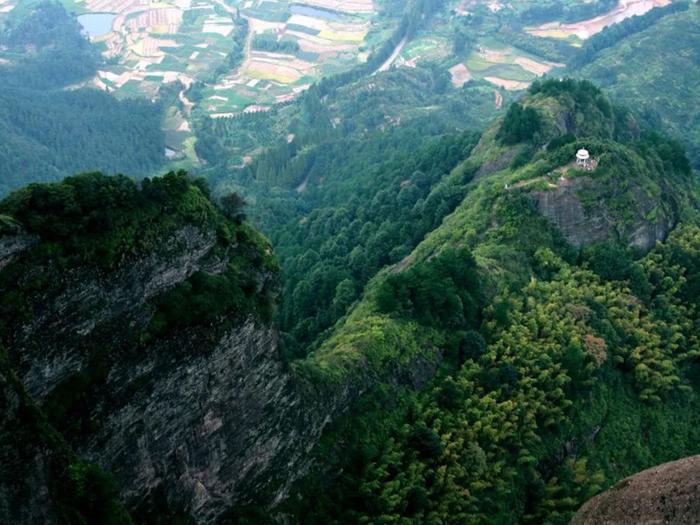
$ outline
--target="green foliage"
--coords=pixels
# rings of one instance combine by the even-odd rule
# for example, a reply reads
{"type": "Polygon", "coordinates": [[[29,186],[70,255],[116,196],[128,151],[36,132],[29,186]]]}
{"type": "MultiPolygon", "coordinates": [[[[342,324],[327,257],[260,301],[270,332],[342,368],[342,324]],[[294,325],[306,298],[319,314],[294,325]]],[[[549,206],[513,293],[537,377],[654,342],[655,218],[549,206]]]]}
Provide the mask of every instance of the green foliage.
{"type": "Polygon", "coordinates": [[[467,250],[447,250],[433,259],[413,266],[402,272],[390,275],[380,286],[376,296],[379,309],[386,313],[395,313],[412,318],[425,325],[449,328],[475,327],[482,301],[482,293],[474,259],[467,250]]]}
{"type": "MultiPolygon", "coordinates": [[[[420,67],[414,69],[400,68],[341,87],[325,96],[314,86],[286,107],[278,106],[267,112],[255,112],[229,118],[203,118],[195,121],[197,155],[208,164],[207,177],[226,188],[245,188],[252,203],[258,199],[269,200],[270,189],[296,189],[305,181],[308,171],[321,172],[316,158],[327,164],[331,155],[341,155],[350,163],[348,147],[354,148],[357,140],[376,143],[398,128],[408,136],[419,132],[424,138],[481,128],[491,117],[493,110],[493,91],[482,85],[467,85],[461,90],[445,90],[449,85],[449,77],[441,67],[420,67]],[[254,163],[241,169],[247,155],[257,158],[254,163]]],[[[392,145],[396,139],[385,139],[392,145]]]]}
{"type": "Polygon", "coordinates": [[[616,0],[595,0],[588,2],[570,2],[559,0],[546,0],[529,6],[521,13],[520,17],[523,22],[529,24],[533,24],[557,20],[565,22],[576,22],[582,20],[593,18],[610,11],[617,6],[616,0]]]}
{"type": "Polygon", "coordinates": [[[29,16],[17,19],[13,16],[0,36],[0,43],[6,46],[12,52],[16,53],[21,57],[9,67],[0,68],[0,79],[5,87],[40,89],[47,89],[64,86],[79,81],[96,72],[99,61],[99,54],[82,35],[80,23],[57,2],[45,1],[33,8],[29,16]]]}
{"type": "MultiPolygon", "coordinates": [[[[197,272],[171,290],[156,298],[156,312],[152,318],[149,331],[153,334],[163,334],[193,326],[244,320],[246,316],[254,313],[265,322],[271,322],[273,298],[270,290],[259,289],[259,278],[254,268],[244,255],[230,261],[223,273],[215,275],[197,272]]],[[[262,262],[254,260],[254,265],[262,262]]]]}
{"type": "Polygon", "coordinates": [[[617,242],[603,242],[584,249],[584,256],[593,271],[604,280],[626,282],[637,297],[646,301],[650,298],[651,288],[641,264],[633,260],[629,251],[625,249],[617,242]]]}
{"type": "Polygon", "coordinates": [[[532,95],[536,95],[541,94],[546,97],[551,97],[555,98],[565,96],[572,97],[576,105],[580,107],[593,106],[599,106],[605,115],[610,117],[611,111],[610,104],[604,96],[601,90],[594,84],[588,81],[582,81],[569,78],[559,79],[539,80],[534,82],[527,91],[532,95]]]}
{"type": "Polygon", "coordinates": [[[654,132],[646,132],[640,138],[636,145],[642,154],[649,155],[656,154],[664,164],[667,170],[691,177],[692,169],[684,148],[679,142],[654,132]]]}
{"type": "Polygon", "coordinates": [[[541,131],[541,123],[540,118],[536,110],[531,107],[524,107],[518,103],[514,103],[509,108],[500,127],[497,137],[503,144],[511,145],[523,142],[536,140],[537,133],[541,131]]]}
{"type": "MultiPolygon", "coordinates": [[[[218,77],[238,68],[245,57],[245,48],[246,42],[249,32],[249,24],[247,19],[239,16],[237,17],[231,17],[234,24],[234,30],[230,36],[232,43],[231,49],[227,54],[222,64],[216,70],[210,80],[215,83],[218,77]]],[[[223,16],[227,16],[226,12],[223,16]]]]}
{"type": "MultiPolygon", "coordinates": [[[[473,147],[476,137],[472,134],[452,136],[422,144],[424,140],[419,134],[411,132],[359,142],[334,144],[315,153],[307,176],[311,182],[305,196],[306,206],[314,205],[316,209],[301,220],[291,220],[285,225],[274,225],[280,215],[267,210],[271,215],[265,222],[276,229],[273,239],[285,275],[284,294],[280,314],[281,327],[295,338],[298,346],[287,349],[292,355],[300,355],[308,351],[305,346],[314,341],[321,332],[334,324],[357,298],[370,277],[385,265],[398,262],[410,253],[411,249],[457,205],[471,174],[453,184],[436,187],[437,182],[455,166],[473,147]],[[316,188],[314,182],[323,177],[324,184],[316,188]]],[[[288,202],[282,201],[274,205],[287,208],[288,202]]]]}
{"type": "MultiPolygon", "coordinates": [[[[348,417],[347,427],[332,429],[319,453],[329,466],[299,484],[292,515],[305,523],[529,523],[566,524],[582,502],[621,477],[675,456],[697,453],[698,392],[696,384],[699,352],[697,300],[688,298],[700,289],[697,269],[698,227],[681,227],[646,257],[639,259],[611,231],[610,242],[580,250],[571,247],[537,209],[532,192],[550,191],[579,147],[587,147],[600,162],[579,195],[586,211],[605,204],[610,220],[624,232],[650,200],[658,203],[656,217],[692,218],[682,207],[695,201],[693,185],[678,146],[657,136],[629,132],[636,125],[626,112],[615,109],[593,84],[573,81],[537,82],[521,107],[538,110],[543,148],[528,149],[531,162],[515,168],[507,154],[518,150],[502,145],[496,125],[485,132],[470,156],[442,182],[470,181],[458,196],[463,201],[406,256],[370,281],[362,298],[315,351],[292,367],[299,377],[325,383],[350,380],[356,374],[379,375],[401,360],[406,363],[439,347],[446,358],[435,380],[421,393],[400,391],[388,411],[377,408],[348,417]],[[453,286],[454,271],[471,265],[441,266],[443,255],[449,261],[456,251],[474,258],[489,304],[482,312],[477,332],[461,322],[458,295],[476,288],[453,286]],[[359,436],[350,429],[354,421],[365,426],[359,436]],[[666,438],[672,443],[673,455],[660,445],[666,438]]],[[[585,175],[570,169],[567,179],[585,175]]],[[[318,252],[310,262],[324,261],[318,252]]]]}
{"type": "Polygon", "coordinates": [[[65,493],[64,514],[62,518],[66,524],[85,524],[98,523],[108,525],[125,525],[131,523],[131,519],[119,502],[119,494],[118,489],[112,477],[91,464],[79,461],[69,465],[67,471],[67,486],[61,488],[65,493]],[[77,508],[77,512],[71,510],[77,508]]]}
{"type": "Polygon", "coordinates": [[[683,300],[684,276],[696,273],[700,229],[685,226],[640,263],[656,298],[651,306],[644,306],[621,282],[604,283],[592,272],[567,264],[548,250],[538,252],[539,265],[557,268],[548,280],[533,280],[520,291],[509,293],[501,300],[510,304],[507,321],[498,321],[496,309],[487,308],[482,330],[490,344],[473,343],[478,350],[469,354],[460,368],[444,370],[423,393],[401,392],[388,416],[377,407],[360,406],[352,422],[378,421],[354,437],[349,428],[335,428],[326,440],[352,444],[336,461],[333,471],[342,473],[311,481],[312,492],[300,488],[301,498],[293,511],[307,523],[529,523],[566,524],[581,503],[622,476],[673,457],[697,453],[698,391],[691,381],[691,362],[699,356],[698,311],[683,300]],[[686,261],[690,266],[669,263],[668,256],[686,261]],[[670,438],[672,453],[661,444],[670,438]]]}
{"type": "Polygon", "coordinates": [[[567,63],[574,53],[576,48],[572,47],[569,42],[557,39],[538,37],[532,35],[524,31],[519,20],[511,26],[503,28],[498,34],[498,38],[519,49],[536,56],[559,63],[567,63]]]}
{"type": "Polygon", "coordinates": [[[243,211],[246,205],[245,200],[236,193],[231,193],[221,197],[219,204],[223,212],[229,219],[234,221],[238,224],[241,224],[245,218],[245,214],[243,211]]]}
{"type": "Polygon", "coordinates": [[[93,89],[64,89],[68,85],[80,82],[96,73],[99,57],[98,52],[83,38],[79,23],[57,3],[42,3],[0,35],[0,39],[17,58],[8,65],[0,66],[0,81],[3,87],[0,97],[0,197],[12,190],[32,182],[56,181],[68,175],[85,171],[126,172],[149,172],[160,167],[164,159],[164,135],[161,129],[162,106],[142,100],[117,100],[106,93],[93,89]]]}
{"type": "Polygon", "coordinates": [[[553,138],[547,145],[547,151],[555,151],[562,147],[575,141],[576,137],[571,133],[567,133],[567,134],[553,138]]]}
{"type": "Polygon", "coordinates": [[[99,170],[110,173],[124,172],[147,173],[159,167],[163,163],[164,137],[161,127],[162,110],[161,105],[139,100],[119,101],[107,94],[93,89],[34,91],[17,88],[7,88],[0,93],[0,196],[31,182],[54,182],[70,174],[99,170]]]}
{"type": "Polygon", "coordinates": [[[44,255],[54,257],[54,264],[71,265],[88,262],[106,268],[114,267],[127,253],[142,252],[157,247],[165,234],[186,223],[210,224],[219,220],[214,207],[200,191],[189,183],[185,172],[169,173],[162,177],[142,180],[140,189],[134,181],[122,175],[108,177],[96,172],[69,177],[57,184],[32,184],[13,193],[0,203],[1,212],[12,216],[30,233],[38,235],[43,241],[38,250],[44,255]],[[161,217],[165,210],[173,212],[167,217],[161,217]]]}
{"type": "Polygon", "coordinates": [[[281,40],[273,33],[259,33],[254,36],[252,43],[252,47],[257,50],[273,52],[293,54],[299,51],[299,45],[297,41],[293,40],[281,40]]]}

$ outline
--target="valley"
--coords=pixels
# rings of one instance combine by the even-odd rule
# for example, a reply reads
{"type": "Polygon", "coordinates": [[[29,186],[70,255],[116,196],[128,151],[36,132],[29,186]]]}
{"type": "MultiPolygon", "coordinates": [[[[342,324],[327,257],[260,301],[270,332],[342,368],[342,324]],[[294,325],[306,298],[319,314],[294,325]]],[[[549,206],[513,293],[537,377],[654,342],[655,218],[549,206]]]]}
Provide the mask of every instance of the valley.
{"type": "MultiPolygon", "coordinates": [[[[700,454],[700,108],[700,5],[680,0],[57,0],[0,0],[0,362],[0,457],[0,523],[59,525],[569,525],[624,508],[638,494],[619,490],[621,481],[647,468],[700,454]]],[[[652,495],[644,513],[697,512],[671,489],[652,495]]],[[[691,482],[695,459],[669,464],[659,470],[691,482]]],[[[649,470],[630,482],[658,488],[649,470]]]]}
{"type": "MultiPolygon", "coordinates": [[[[521,23],[534,8],[525,3],[501,4],[497,2],[447,0],[431,18],[422,20],[409,37],[399,27],[403,9],[387,0],[326,1],[312,0],[305,2],[249,0],[179,0],[171,2],[145,3],[139,0],[65,0],[64,5],[82,21],[90,38],[100,51],[104,61],[93,76],[80,85],[96,87],[120,98],[162,99],[161,86],[177,85],[178,97],[168,98],[163,127],[166,137],[166,158],[178,167],[195,168],[203,166],[196,149],[196,122],[207,119],[229,119],[285,107],[317,81],[360,67],[396,34],[392,49],[371,72],[384,72],[393,67],[415,68],[435,64],[448,74],[455,89],[470,83],[492,88],[493,115],[501,108],[504,92],[524,91],[535,78],[564,71],[566,59],[582,42],[606,26],[670,3],[666,0],[621,0],[606,11],[574,24],[566,23],[566,3],[561,20],[538,25],[521,23]],[[555,40],[562,39],[564,55],[546,52],[555,40]],[[508,25],[508,35],[498,28],[508,25]],[[543,45],[526,39],[542,40],[543,45]]],[[[269,143],[256,143],[238,158],[255,158],[269,143]]],[[[5,2],[4,11],[11,13],[15,4],[5,2]]]]}
{"type": "Polygon", "coordinates": [[[193,149],[192,118],[224,118],[247,113],[269,111],[274,105],[288,103],[320,78],[350,69],[367,58],[366,46],[382,39],[382,27],[377,27],[378,12],[372,0],[358,0],[350,2],[312,1],[302,4],[285,1],[241,0],[237,1],[205,0],[146,3],[136,0],[85,0],[71,3],[66,6],[85,16],[109,17],[107,30],[90,38],[101,50],[106,63],[88,83],[121,98],[137,96],[155,98],[162,83],[176,83],[181,86],[180,105],[171,107],[164,126],[172,156],[198,161],[193,149]],[[197,84],[196,106],[190,103],[186,90],[197,84]]]}

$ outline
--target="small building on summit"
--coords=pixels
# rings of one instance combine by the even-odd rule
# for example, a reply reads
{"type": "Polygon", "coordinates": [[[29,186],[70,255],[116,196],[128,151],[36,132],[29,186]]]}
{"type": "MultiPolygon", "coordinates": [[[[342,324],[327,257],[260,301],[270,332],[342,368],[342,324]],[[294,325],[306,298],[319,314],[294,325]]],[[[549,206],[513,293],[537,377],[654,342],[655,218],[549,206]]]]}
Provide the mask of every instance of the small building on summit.
{"type": "Polygon", "coordinates": [[[580,166],[586,169],[590,167],[591,163],[591,158],[589,152],[585,149],[579,149],[576,155],[576,162],[577,166],[580,166]]]}

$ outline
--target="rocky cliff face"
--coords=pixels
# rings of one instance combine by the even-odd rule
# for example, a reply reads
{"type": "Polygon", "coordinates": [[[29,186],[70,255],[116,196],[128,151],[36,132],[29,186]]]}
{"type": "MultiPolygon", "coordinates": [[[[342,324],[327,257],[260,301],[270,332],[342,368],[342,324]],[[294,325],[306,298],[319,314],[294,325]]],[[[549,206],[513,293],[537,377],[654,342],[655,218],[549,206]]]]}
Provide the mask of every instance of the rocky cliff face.
{"type": "Polygon", "coordinates": [[[592,178],[584,176],[572,179],[558,179],[556,189],[532,192],[540,212],[552,222],[573,245],[580,247],[615,237],[628,240],[628,244],[647,252],[659,241],[664,241],[679,219],[671,213],[662,212],[652,220],[648,217],[654,210],[663,208],[663,201],[661,197],[651,198],[635,187],[634,205],[625,210],[627,215],[626,220],[621,220],[609,206],[610,198],[601,191],[601,185],[592,178]],[[584,207],[584,199],[590,201],[584,207]]]}
{"type": "Polygon", "coordinates": [[[9,264],[14,260],[22,253],[38,242],[38,238],[25,232],[17,225],[7,222],[0,222],[0,270],[9,264]]]}
{"type": "MultiPolygon", "coordinates": [[[[53,273],[49,267],[35,267],[21,277],[20,287],[48,271],[55,279],[54,286],[32,292],[29,299],[34,313],[31,320],[14,327],[8,336],[12,364],[28,393],[50,416],[60,406],[60,414],[55,423],[77,455],[113,473],[127,507],[149,510],[154,504],[175,508],[198,523],[213,523],[229,508],[265,494],[270,502],[282,500],[292,482],[308,468],[307,453],[319,438],[325,426],[377,381],[420,384],[433,374],[439,356],[393,370],[390,377],[357,376],[350,383],[312,385],[291,375],[277,355],[277,331],[253,317],[232,324],[225,321],[179,330],[144,340],[143,336],[154,314],[153,298],[183,282],[195,272],[220,273],[237,250],[235,245],[222,257],[214,231],[187,225],[164,240],[156,252],[127,258],[113,271],[105,272],[89,265],[53,273]]],[[[40,512],[50,504],[36,500],[45,484],[38,477],[32,484],[33,499],[25,501],[25,507],[40,512]]],[[[268,286],[275,276],[261,270],[256,279],[260,288],[268,286]]],[[[21,238],[4,236],[0,241],[2,247],[22,244],[21,238]]],[[[35,514],[17,514],[18,523],[33,523],[35,514]]],[[[36,476],[43,471],[37,463],[36,476]]]]}
{"type": "MultiPolygon", "coordinates": [[[[35,305],[33,319],[14,330],[11,336],[16,367],[29,394],[41,401],[61,382],[84,367],[92,350],[124,348],[134,344],[134,339],[147,325],[154,311],[150,299],[181,282],[196,271],[218,272],[225,261],[210,253],[217,241],[213,232],[189,226],[181,229],[164,242],[160,252],[125,261],[115,272],[105,273],[93,267],[80,267],[60,272],[53,276],[60,286],[49,291],[40,290],[31,297],[31,303],[35,305]]],[[[51,272],[49,268],[35,266],[20,279],[28,283],[41,274],[51,272]]]]}
{"type": "Polygon", "coordinates": [[[36,422],[26,420],[31,418],[28,400],[17,383],[10,370],[2,363],[0,369],[0,480],[12,480],[12,483],[0,483],[0,515],[5,523],[40,523],[49,525],[57,522],[52,511],[52,503],[48,488],[50,483],[50,467],[54,453],[51,449],[32,428],[36,422]]]}
{"type": "Polygon", "coordinates": [[[700,456],[694,456],[677,461],[659,465],[623,480],[607,491],[587,502],[573,518],[571,525],[596,525],[600,524],[621,525],[654,524],[688,525],[700,522],[700,456]]]}

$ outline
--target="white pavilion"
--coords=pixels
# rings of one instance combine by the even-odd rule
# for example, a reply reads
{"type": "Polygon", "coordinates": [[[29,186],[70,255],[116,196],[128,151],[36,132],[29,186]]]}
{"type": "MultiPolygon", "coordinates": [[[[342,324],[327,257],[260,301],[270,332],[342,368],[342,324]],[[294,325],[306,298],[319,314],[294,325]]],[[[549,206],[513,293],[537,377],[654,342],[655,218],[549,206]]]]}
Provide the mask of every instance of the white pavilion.
{"type": "Polygon", "coordinates": [[[585,149],[579,149],[576,155],[576,164],[584,168],[590,168],[591,158],[589,152],[585,149]]]}

